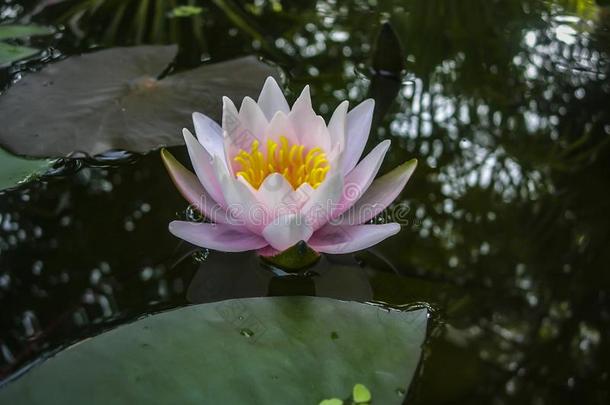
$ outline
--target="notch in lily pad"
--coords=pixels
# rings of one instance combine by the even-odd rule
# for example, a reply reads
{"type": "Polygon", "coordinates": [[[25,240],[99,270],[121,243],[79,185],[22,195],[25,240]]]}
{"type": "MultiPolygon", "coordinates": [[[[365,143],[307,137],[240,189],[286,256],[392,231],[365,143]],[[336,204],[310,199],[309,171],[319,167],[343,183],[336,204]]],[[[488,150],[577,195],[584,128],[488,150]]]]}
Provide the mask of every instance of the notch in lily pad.
{"type": "Polygon", "coordinates": [[[221,97],[226,96],[235,99],[256,95],[267,76],[279,74],[276,69],[250,56],[213,64],[206,64],[194,69],[159,78],[175,57],[178,49],[176,45],[160,46],[119,47],[71,57],[49,65],[38,72],[27,74],[0,97],[0,109],[3,113],[3,124],[0,130],[0,145],[18,155],[37,157],[64,157],[76,152],[92,156],[112,150],[125,150],[142,154],[166,146],[180,145],[184,143],[181,130],[191,122],[191,114],[197,110],[218,121],[221,114],[221,97]]]}

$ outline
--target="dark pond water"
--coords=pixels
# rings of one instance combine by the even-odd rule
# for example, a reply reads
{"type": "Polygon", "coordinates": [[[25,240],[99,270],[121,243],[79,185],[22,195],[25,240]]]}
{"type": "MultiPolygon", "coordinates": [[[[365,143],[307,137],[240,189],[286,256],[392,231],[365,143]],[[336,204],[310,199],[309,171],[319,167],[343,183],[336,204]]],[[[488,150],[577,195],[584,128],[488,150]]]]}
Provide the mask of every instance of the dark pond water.
{"type": "MultiPolygon", "coordinates": [[[[314,102],[326,117],[340,101],[375,97],[378,107],[369,147],[386,138],[394,141],[381,172],[415,156],[421,164],[398,201],[404,227],[399,235],[360,255],[326,258],[310,279],[273,278],[250,257],[194,249],[167,233],[168,221],[190,215],[166,174],[157,151],[144,156],[115,153],[98,159],[62,160],[51,175],[0,194],[0,379],[5,380],[42,357],[76,341],[146,314],[197,302],[256,295],[315,294],[402,306],[427,305],[432,309],[432,321],[420,373],[409,390],[408,404],[610,404],[610,267],[610,78],[610,10],[588,0],[526,1],[457,0],[365,1],[202,1],[203,13],[193,17],[168,20],[165,16],[179,1],[19,1],[0,1],[0,22],[29,21],[62,27],[59,34],[34,41],[37,46],[49,49],[38,59],[0,70],[0,86],[6,89],[19,74],[91,48],[146,43],[180,45],[177,69],[254,53],[282,67],[292,101],[306,82],[311,85],[314,102]],[[380,28],[389,21],[398,39],[380,28]]],[[[172,150],[185,162],[185,151],[179,147],[172,150]]]]}

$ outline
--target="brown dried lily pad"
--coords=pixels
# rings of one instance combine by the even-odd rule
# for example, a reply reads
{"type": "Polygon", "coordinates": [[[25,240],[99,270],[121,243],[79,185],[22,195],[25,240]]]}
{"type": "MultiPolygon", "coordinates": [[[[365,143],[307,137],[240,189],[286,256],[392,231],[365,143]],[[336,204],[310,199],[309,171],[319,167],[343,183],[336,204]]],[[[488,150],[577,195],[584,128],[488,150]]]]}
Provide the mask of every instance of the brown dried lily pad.
{"type": "Polygon", "coordinates": [[[219,121],[221,110],[221,97],[226,96],[235,99],[256,95],[267,76],[277,74],[277,70],[250,56],[219,63],[205,65],[156,80],[177,54],[177,46],[154,46],[118,47],[73,57],[54,63],[35,73],[29,74],[14,84],[0,99],[0,109],[3,124],[0,130],[0,145],[16,154],[37,157],[61,157],[77,152],[93,155],[116,149],[144,153],[161,147],[183,144],[181,128],[191,126],[191,112],[199,111],[219,121]]]}

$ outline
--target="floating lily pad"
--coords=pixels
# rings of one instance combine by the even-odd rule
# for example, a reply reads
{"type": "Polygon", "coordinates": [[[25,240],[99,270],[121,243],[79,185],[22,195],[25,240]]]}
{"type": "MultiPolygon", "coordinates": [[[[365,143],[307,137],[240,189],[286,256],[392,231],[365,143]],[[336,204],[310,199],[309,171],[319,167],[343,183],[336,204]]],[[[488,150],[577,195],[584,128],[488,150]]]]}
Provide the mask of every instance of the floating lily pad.
{"type": "Polygon", "coordinates": [[[115,149],[144,153],[162,146],[178,145],[183,143],[181,128],[190,126],[192,112],[199,111],[219,121],[221,110],[221,96],[237,99],[257,94],[267,76],[277,73],[275,69],[259,61],[254,57],[246,57],[220,63],[206,65],[156,80],[176,55],[177,47],[173,46],[146,46],[114,48],[74,57],[49,65],[40,72],[29,74],[12,86],[0,99],[0,109],[3,113],[3,124],[0,130],[0,144],[17,154],[40,157],[62,157],[76,151],[94,155],[115,149]]]}
{"type": "Polygon", "coordinates": [[[26,159],[12,155],[0,149],[0,190],[10,188],[31,177],[42,173],[51,166],[53,162],[46,159],[39,160],[26,159]]]}
{"type": "Polygon", "coordinates": [[[372,392],[375,404],[400,404],[405,399],[401,393],[407,389],[418,364],[426,329],[427,315],[425,310],[407,312],[391,311],[365,304],[310,297],[275,297],[233,300],[184,308],[149,317],[98,336],[60,353],[17,380],[0,389],[0,403],[39,404],[131,404],[135,403],[242,404],[315,404],[338,393],[350,393],[355,383],[363,384],[372,392]]]}

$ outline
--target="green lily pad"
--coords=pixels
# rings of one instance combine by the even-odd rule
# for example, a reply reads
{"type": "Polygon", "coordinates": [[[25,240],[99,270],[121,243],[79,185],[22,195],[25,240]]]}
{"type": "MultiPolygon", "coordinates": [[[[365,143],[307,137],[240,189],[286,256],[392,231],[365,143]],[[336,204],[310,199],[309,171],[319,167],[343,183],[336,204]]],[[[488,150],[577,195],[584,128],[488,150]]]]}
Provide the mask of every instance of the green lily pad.
{"type": "Polygon", "coordinates": [[[310,297],[275,297],[242,299],[188,307],[148,317],[129,325],[123,326],[74,346],[50,359],[0,390],[0,403],[39,404],[131,404],[135,403],[226,404],[317,404],[339,392],[350,393],[355,381],[365,385],[374,393],[375,402],[381,404],[400,404],[405,399],[396,392],[408,387],[418,364],[426,331],[427,315],[425,310],[407,312],[393,311],[365,304],[310,297]]]}
{"type": "Polygon", "coordinates": [[[48,27],[37,25],[18,25],[9,24],[5,25],[0,25],[0,40],[25,37],[47,35],[54,33],[53,29],[48,27]]]}
{"type": "Polygon", "coordinates": [[[191,126],[191,112],[200,111],[216,120],[220,119],[223,95],[238,100],[248,95],[253,96],[259,92],[267,76],[277,74],[277,70],[261,62],[256,57],[245,57],[220,63],[206,65],[156,80],[176,55],[177,46],[158,46],[118,47],[74,57],[49,65],[39,72],[26,75],[0,97],[0,109],[3,113],[3,124],[0,130],[0,144],[15,154],[38,157],[62,157],[78,151],[92,156],[114,149],[145,153],[160,147],[183,144],[182,128],[191,126]]]}
{"type": "Polygon", "coordinates": [[[0,191],[15,186],[31,177],[42,173],[51,166],[53,162],[47,159],[39,160],[26,159],[12,155],[0,149],[0,191]]]}

